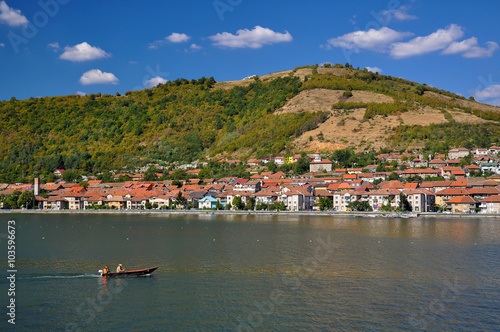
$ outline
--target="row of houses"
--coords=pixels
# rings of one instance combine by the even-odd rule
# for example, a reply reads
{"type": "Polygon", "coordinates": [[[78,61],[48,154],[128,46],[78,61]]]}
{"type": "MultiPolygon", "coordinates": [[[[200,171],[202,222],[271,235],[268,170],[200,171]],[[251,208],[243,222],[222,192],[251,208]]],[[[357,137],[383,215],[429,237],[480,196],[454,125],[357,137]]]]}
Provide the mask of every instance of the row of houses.
{"type": "MultiPolygon", "coordinates": [[[[395,209],[400,206],[401,197],[405,197],[413,212],[431,212],[439,208],[455,212],[479,212],[500,213],[500,177],[491,177],[491,179],[462,177],[457,180],[403,182],[386,180],[391,172],[360,173],[358,169],[339,169],[335,176],[317,178],[313,177],[289,178],[282,172],[266,172],[244,179],[233,177],[186,181],[179,187],[170,181],[132,181],[121,183],[104,183],[99,180],[90,180],[86,188],[63,181],[34,186],[26,184],[9,185],[0,183],[0,195],[8,195],[17,190],[35,190],[37,203],[40,209],[87,209],[101,207],[120,209],[132,209],[185,207],[201,208],[234,207],[236,197],[244,205],[253,202],[254,206],[280,204],[288,210],[294,211],[319,209],[319,198],[330,198],[334,211],[350,211],[353,202],[360,202],[366,204],[375,211],[389,208],[395,209]],[[381,183],[374,185],[374,179],[382,179],[381,183]],[[39,195],[41,191],[46,192],[45,198],[39,195]]],[[[428,169],[400,171],[400,177],[411,176],[418,174],[454,174],[454,169],[444,168],[440,170],[428,169]]]]}

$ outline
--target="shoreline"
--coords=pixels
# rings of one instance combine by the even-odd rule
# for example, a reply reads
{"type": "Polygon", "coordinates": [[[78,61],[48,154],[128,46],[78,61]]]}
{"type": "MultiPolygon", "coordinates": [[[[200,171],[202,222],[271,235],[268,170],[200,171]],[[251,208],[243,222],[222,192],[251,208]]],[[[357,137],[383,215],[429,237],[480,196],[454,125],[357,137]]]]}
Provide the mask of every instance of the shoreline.
{"type": "Polygon", "coordinates": [[[149,210],[31,210],[13,209],[11,210],[0,210],[0,214],[92,214],[138,214],[142,215],[146,214],[157,215],[201,215],[270,215],[274,216],[278,215],[309,216],[331,216],[352,217],[375,218],[400,219],[429,218],[486,218],[496,218],[500,219],[500,214],[480,214],[450,213],[449,214],[430,212],[418,213],[410,213],[407,215],[402,215],[396,212],[347,212],[325,211],[249,211],[199,210],[159,210],[155,211],[149,210]]]}

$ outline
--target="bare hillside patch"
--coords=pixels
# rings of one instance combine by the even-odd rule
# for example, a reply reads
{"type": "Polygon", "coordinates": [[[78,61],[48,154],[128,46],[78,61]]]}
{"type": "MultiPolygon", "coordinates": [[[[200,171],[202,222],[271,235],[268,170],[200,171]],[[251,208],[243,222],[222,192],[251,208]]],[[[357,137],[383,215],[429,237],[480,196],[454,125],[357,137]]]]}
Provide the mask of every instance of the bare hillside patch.
{"type": "Polygon", "coordinates": [[[484,123],[492,122],[493,121],[486,120],[471,114],[459,112],[449,112],[450,114],[456,122],[465,123],[469,123],[473,124],[484,123]]]}
{"type": "MultiPolygon", "coordinates": [[[[299,113],[305,111],[309,112],[324,111],[330,111],[332,105],[339,102],[344,90],[316,89],[312,90],[306,90],[301,92],[296,96],[290,99],[284,107],[276,112],[275,114],[289,113],[299,113]]],[[[353,95],[346,101],[350,102],[373,103],[393,103],[393,98],[384,95],[366,91],[352,91],[353,95]]]]}
{"type": "MultiPolygon", "coordinates": [[[[444,115],[441,111],[428,107],[423,109],[385,116],[378,115],[369,120],[363,120],[366,109],[359,109],[347,111],[333,115],[316,129],[306,132],[295,140],[295,146],[309,150],[315,145],[310,145],[315,141],[328,143],[339,144],[355,147],[357,151],[362,151],[368,148],[373,148],[378,149],[386,146],[386,140],[391,134],[393,129],[400,125],[413,125],[428,126],[432,124],[440,124],[448,122],[444,115]]],[[[455,121],[463,123],[470,123],[489,122],[473,115],[459,112],[449,112],[455,121]]]]}
{"type": "Polygon", "coordinates": [[[426,107],[417,111],[411,111],[403,113],[400,116],[403,124],[408,125],[416,125],[427,126],[433,124],[439,124],[448,122],[442,112],[438,110],[428,107],[426,107]]]}

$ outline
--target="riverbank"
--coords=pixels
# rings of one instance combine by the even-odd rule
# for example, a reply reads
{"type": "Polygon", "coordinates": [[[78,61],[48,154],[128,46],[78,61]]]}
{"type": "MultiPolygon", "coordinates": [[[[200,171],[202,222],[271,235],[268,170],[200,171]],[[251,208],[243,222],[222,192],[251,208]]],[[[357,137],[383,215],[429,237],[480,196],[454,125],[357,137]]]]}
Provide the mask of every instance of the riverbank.
{"type": "Polygon", "coordinates": [[[190,215],[286,215],[309,216],[332,216],[353,217],[376,218],[399,218],[403,219],[410,218],[479,218],[496,218],[500,219],[500,214],[476,214],[454,213],[436,213],[432,212],[404,214],[393,212],[347,212],[325,211],[251,211],[202,210],[31,210],[14,209],[10,210],[0,210],[1,214],[23,213],[30,214],[120,214],[160,215],[162,214],[169,215],[181,215],[185,214],[190,215]]]}

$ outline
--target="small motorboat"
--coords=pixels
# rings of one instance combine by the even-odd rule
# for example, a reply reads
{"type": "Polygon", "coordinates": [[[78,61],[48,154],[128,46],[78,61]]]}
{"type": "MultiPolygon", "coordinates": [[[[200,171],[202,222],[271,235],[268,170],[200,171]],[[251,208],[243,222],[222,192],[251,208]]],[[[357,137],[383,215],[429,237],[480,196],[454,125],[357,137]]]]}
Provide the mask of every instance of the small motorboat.
{"type": "Polygon", "coordinates": [[[103,270],[98,271],[102,277],[116,277],[135,276],[139,276],[148,275],[152,273],[157,269],[158,269],[158,266],[154,267],[144,269],[132,270],[120,272],[109,272],[105,274],[103,274],[103,270]]]}

